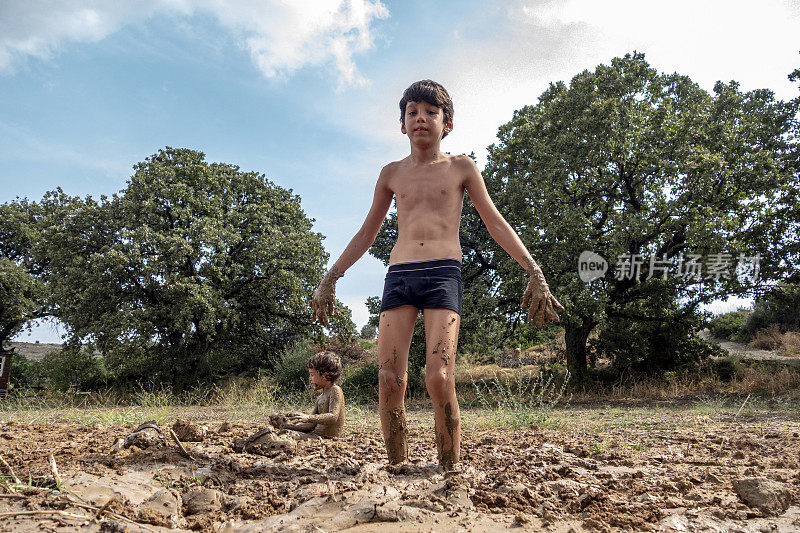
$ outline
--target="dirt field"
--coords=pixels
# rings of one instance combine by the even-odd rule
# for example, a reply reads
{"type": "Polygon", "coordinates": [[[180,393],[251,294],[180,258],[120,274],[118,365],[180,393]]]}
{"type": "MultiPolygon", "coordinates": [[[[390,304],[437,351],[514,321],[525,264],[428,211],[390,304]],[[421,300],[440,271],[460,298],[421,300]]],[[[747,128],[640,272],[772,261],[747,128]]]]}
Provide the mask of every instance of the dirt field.
{"type": "Polygon", "coordinates": [[[85,424],[88,415],[114,416],[97,412],[0,412],[0,451],[20,480],[16,484],[5,467],[0,466],[5,482],[0,499],[0,531],[158,531],[181,528],[209,531],[464,531],[528,530],[573,531],[800,531],[800,426],[797,401],[751,404],[740,410],[740,401],[688,400],[678,403],[601,406],[570,406],[555,412],[545,428],[492,427],[495,412],[465,410],[462,471],[445,475],[436,467],[430,410],[410,411],[410,455],[413,462],[395,471],[387,469],[377,418],[370,409],[350,410],[345,437],[335,441],[298,442],[296,450],[275,452],[273,457],[232,451],[233,439],[251,434],[265,425],[265,420],[236,420],[237,413],[207,408],[182,408],[160,413],[160,427],[167,430],[177,415],[209,427],[205,441],[186,444],[194,461],[182,456],[171,440],[144,449],[133,447],[112,453],[114,440],[127,435],[145,418],[123,425],[85,424]],[[735,480],[761,478],[749,499],[749,505],[736,493],[735,480]],[[47,455],[53,454],[61,480],[57,485],[47,455]]]}

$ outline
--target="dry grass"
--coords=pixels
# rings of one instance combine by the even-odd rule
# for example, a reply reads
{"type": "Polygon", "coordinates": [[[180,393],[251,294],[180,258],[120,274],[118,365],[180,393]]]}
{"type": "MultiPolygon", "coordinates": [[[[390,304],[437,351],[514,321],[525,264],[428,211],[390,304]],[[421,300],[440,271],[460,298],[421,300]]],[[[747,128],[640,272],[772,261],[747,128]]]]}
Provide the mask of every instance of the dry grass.
{"type": "Polygon", "coordinates": [[[782,333],[777,325],[772,325],[770,327],[757,331],[749,345],[754,348],[766,350],[777,350],[782,344],[782,333]]]}
{"type": "Polygon", "coordinates": [[[781,355],[788,357],[800,357],[800,332],[787,332],[782,335],[782,345],[780,349],[781,355]]]}
{"type": "Polygon", "coordinates": [[[647,399],[660,400],[695,396],[725,394],[768,394],[772,396],[785,396],[792,399],[800,398],[800,371],[794,368],[772,364],[745,364],[736,360],[731,360],[735,370],[730,380],[724,380],[718,375],[708,369],[692,374],[667,373],[664,379],[650,378],[640,378],[627,383],[605,386],[589,393],[575,394],[574,401],[594,401],[636,399],[643,400],[647,399]]]}
{"type": "Polygon", "coordinates": [[[772,325],[770,327],[757,331],[749,345],[751,347],[766,350],[775,350],[781,355],[789,357],[796,357],[800,356],[800,332],[791,331],[782,333],[777,325],[772,325]]]}

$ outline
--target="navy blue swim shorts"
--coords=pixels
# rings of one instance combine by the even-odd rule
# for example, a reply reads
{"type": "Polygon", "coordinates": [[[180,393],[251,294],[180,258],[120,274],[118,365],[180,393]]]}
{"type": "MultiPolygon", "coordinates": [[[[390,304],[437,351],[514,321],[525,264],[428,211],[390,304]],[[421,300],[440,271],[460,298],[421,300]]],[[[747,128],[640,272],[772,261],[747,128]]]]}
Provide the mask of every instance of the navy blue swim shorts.
{"type": "Polygon", "coordinates": [[[401,263],[390,266],[386,275],[381,307],[381,312],[404,305],[411,305],[419,309],[446,308],[461,314],[463,291],[460,261],[453,259],[439,259],[426,261],[401,263]]]}

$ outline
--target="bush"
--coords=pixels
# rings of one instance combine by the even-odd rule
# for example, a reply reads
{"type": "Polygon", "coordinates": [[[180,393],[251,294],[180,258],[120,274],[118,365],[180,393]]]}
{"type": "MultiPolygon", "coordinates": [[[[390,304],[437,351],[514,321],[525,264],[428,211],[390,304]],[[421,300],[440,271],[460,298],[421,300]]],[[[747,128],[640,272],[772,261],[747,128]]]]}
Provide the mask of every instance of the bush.
{"type": "Polygon", "coordinates": [[[42,377],[49,382],[51,387],[62,391],[71,390],[88,391],[98,389],[106,385],[109,376],[105,366],[103,357],[95,355],[90,348],[72,347],[68,346],[62,349],[47,352],[41,361],[42,377]]]}
{"type": "Polygon", "coordinates": [[[294,343],[281,354],[281,359],[275,367],[274,374],[274,380],[278,387],[286,391],[295,393],[307,390],[310,385],[308,378],[308,370],[306,366],[308,360],[315,352],[315,346],[308,340],[302,340],[294,343]]]}
{"type": "Polygon", "coordinates": [[[709,323],[709,329],[714,336],[718,338],[728,339],[737,342],[748,342],[751,337],[746,328],[746,325],[750,316],[753,312],[749,310],[739,309],[739,310],[715,316],[709,323]]]}
{"type": "Polygon", "coordinates": [[[374,339],[377,334],[377,325],[370,323],[366,323],[362,328],[360,332],[360,338],[365,340],[374,339]]]}
{"type": "Polygon", "coordinates": [[[342,386],[346,401],[355,401],[358,403],[373,403],[377,401],[378,397],[378,374],[379,368],[377,364],[373,363],[368,363],[364,365],[354,367],[347,372],[342,382],[342,386]]]}
{"type": "Polygon", "coordinates": [[[701,321],[699,316],[685,316],[678,312],[667,311],[661,319],[641,320],[632,320],[621,318],[608,319],[595,344],[598,349],[611,358],[613,366],[622,373],[631,372],[652,375],[678,369],[695,367],[712,356],[721,356],[726,353],[715,343],[707,342],[692,333],[699,328],[701,321]]]}
{"type": "Polygon", "coordinates": [[[761,298],[757,299],[752,313],[748,318],[745,329],[752,337],[758,331],[767,328],[772,325],[777,325],[782,332],[800,329],[800,284],[793,284],[781,283],[765,294],[761,298]]]}
{"type": "Polygon", "coordinates": [[[35,388],[43,388],[45,379],[41,362],[30,359],[16,352],[12,357],[10,379],[10,386],[16,389],[35,388]]]}

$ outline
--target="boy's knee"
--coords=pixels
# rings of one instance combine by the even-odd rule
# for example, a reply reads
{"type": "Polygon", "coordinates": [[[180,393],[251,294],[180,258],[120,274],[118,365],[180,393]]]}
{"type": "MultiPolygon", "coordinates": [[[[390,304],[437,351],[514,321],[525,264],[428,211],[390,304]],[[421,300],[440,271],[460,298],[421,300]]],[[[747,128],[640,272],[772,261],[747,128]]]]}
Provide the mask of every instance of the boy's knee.
{"type": "Polygon", "coordinates": [[[453,376],[449,375],[446,369],[442,368],[437,370],[426,372],[426,387],[431,398],[442,398],[448,396],[452,389],[454,389],[454,383],[453,376]]]}
{"type": "Polygon", "coordinates": [[[388,391],[395,389],[399,389],[404,390],[406,382],[406,374],[397,372],[394,368],[381,368],[379,371],[379,383],[381,390],[388,391]]]}

